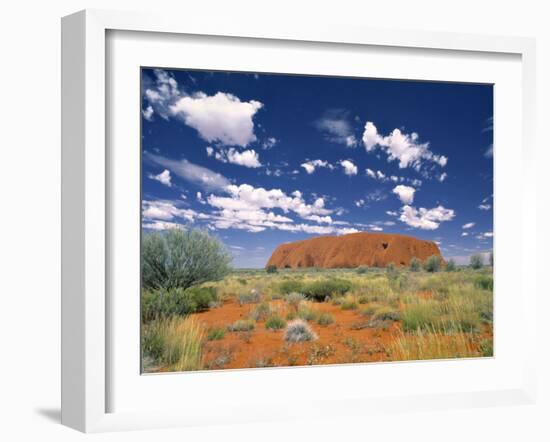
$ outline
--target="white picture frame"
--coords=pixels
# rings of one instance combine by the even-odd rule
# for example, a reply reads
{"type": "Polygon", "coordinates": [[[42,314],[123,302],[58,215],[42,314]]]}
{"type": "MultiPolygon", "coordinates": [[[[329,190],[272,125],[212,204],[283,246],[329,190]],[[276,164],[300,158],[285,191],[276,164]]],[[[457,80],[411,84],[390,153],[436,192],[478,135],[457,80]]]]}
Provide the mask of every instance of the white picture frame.
{"type": "MultiPolygon", "coordinates": [[[[84,432],[210,424],[213,417],[176,408],[153,411],[110,411],[108,396],[111,388],[109,370],[112,355],[106,332],[112,318],[108,300],[108,252],[112,231],[108,229],[111,212],[110,205],[106,121],[109,116],[106,75],[107,55],[106,34],[111,31],[138,31],[185,36],[192,35],[255,39],[326,44],[374,46],[380,48],[422,49],[476,53],[480,58],[485,54],[512,54],[521,58],[522,96],[520,150],[523,186],[520,190],[521,204],[521,283],[523,318],[536,316],[536,269],[527,266],[526,256],[536,256],[536,200],[534,168],[536,155],[534,122],[535,96],[535,44],[533,39],[408,31],[394,32],[373,29],[311,24],[297,28],[290,25],[246,22],[218,23],[198,18],[184,25],[175,17],[148,14],[87,10],[62,18],[62,358],[62,423],[84,432]]],[[[536,392],[534,339],[527,339],[521,356],[522,374],[520,383],[506,388],[484,390],[483,388],[457,393],[438,391],[423,394],[370,397],[328,397],[324,400],[316,400],[310,408],[273,406],[270,410],[245,398],[237,399],[233,408],[248,412],[237,415],[214,414],[216,422],[249,422],[297,417],[362,414],[381,409],[389,411],[496,405],[511,403],[532,403],[536,392]]],[[[523,321],[524,337],[534,336],[536,323],[523,321]]],[[[232,376],[246,376],[241,370],[232,376]]],[[[269,382],[265,376],[257,382],[269,382]]]]}

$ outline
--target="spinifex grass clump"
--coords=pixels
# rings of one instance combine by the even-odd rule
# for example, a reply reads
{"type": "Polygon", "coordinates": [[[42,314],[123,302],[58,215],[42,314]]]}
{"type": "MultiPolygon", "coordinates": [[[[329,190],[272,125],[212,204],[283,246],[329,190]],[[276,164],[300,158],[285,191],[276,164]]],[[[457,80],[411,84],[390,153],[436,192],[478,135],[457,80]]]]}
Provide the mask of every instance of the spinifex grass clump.
{"type": "Polygon", "coordinates": [[[254,321],[249,319],[250,320],[238,320],[236,321],[232,324],[228,326],[228,330],[232,332],[239,332],[252,331],[255,327],[255,323],[254,321]]]}
{"type": "Polygon", "coordinates": [[[207,338],[209,341],[216,340],[220,340],[224,338],[226,332],[224,328],[220,327],[215,327],[209,330],[208,331],[207,338]]]}
{"type": "Polygon", "coordinates": [[[318,338],[314,331],[311,328],[304,320],[300,319],[296,319],[288,323],[286,328],[284,337],[285,341],[293,343],[310,341],[315,340],[318,338]]]}
{"type": "Polygon", "coordinates": [[[318,317],[316,323],[322,326],[326,326],[331,324],[334,323],[334,318],[331,314],[327,313],[321,313],[318,317]]]}
{"type": "Polygon", "coordinates": [[[272,310],[268,302],[263,302],[259,304],[258,304],[251,313],[250,312],[249,318],[254,320],[255,321],[261,321],[268,317],[268,316],[272,314],[272,310]]]}
{"type": "Polygon", "coordinates": [[[285,299],[286,301],[289,305],[291,307],[296,311],[301,302],[305,300],[305,296],[303,294],[295,292],[291,292],[293,293],[288,294],[285,299]]]}
{"type": "Polygon", "coordinates": [[[204,332],[199,322],[195,319],[190,317],[186,318],[175,317],[166,319],[160,319],[153,322],[144,327],[142,339],[142,348],[145,355],[151,357],[158,365],[167,367],[170,371],[180,371],[199,370],[203,368],[203,358],[202,347],[205,339],[204,332]]]}
{"type": "Polygon", "coordinates": [[[238,296],[238,300],[239,304],[243,305],[244,304],[256,303],[260,302],[261,298],[261,294],[259,290],[255,289],[251,289],[248,293],[241,294],[238,296]]]}
{"type": "Polygon", "coordinates": [[[283,328],[286,326],[286,322],[284,319],[277,315],[272,315],[266,319],[265,324],[266,329],[273,330],[278,330],[283,328]]]}
{"type": "Polygon", "coordinates": [[[341,304],[340,305],[341,309],[344,310],[354,310],[358,308],[358,303],[356,297],[350,295],[346,295],[343,299],[341,304]]]}

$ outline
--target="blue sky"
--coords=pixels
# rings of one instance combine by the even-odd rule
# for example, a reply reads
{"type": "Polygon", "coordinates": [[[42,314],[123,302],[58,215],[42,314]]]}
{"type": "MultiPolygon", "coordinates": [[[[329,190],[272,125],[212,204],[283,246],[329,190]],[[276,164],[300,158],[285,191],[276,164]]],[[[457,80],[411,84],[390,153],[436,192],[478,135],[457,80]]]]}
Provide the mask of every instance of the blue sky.
{"type": "Polygon", "coordinates": [[[401,233],[437,242],[444,256],[464,264],[473,253],[487,253],[492,250],[493,236],[493,120],[493,86],[489,85],[267,74],[176,70],[142,69],[142,226],[145,231],[191,226],[207,229],[224,242],[233,255],[235,267],[263,267],[276,245],[320,235],[338,235],[358,231],[401,233]]]}

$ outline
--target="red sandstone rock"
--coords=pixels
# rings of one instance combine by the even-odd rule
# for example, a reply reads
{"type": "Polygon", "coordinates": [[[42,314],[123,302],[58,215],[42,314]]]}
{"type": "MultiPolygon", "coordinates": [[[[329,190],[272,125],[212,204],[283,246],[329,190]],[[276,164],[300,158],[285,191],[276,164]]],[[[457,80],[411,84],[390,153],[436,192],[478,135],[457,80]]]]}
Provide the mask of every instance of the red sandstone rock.
{"type": "Polygon", "coordinates": [[[350,268],[362,266],[383,267],[393,262],[397,266],[408,266],[413,256],[422,261],[433,255],[441,257],[440,251],[437,245],[431,241],[420,240],[409,236],[397,234],[359,232],[340,236],[323,236],[295,242],[282,244],[276,248],[266,265],[281,268],[317,267],[322,268],[350,268]]]}

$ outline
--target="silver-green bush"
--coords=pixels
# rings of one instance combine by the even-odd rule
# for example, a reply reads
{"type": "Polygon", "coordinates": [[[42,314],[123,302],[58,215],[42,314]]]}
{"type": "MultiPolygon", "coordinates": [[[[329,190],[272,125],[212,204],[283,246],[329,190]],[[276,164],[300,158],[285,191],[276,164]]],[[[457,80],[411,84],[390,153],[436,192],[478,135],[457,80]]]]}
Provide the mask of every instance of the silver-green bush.
{"type": "Polygon", "coordinates": [[[160,233],[156,232],[145,234],[142,240],[142,281],[145,289],[154,289],[187,288],[208,281],[218,280],[227,275],[230,271],[231,256],[220,241],[204,231],[196,229],[183,230],[175,229],[160,233]]]}

